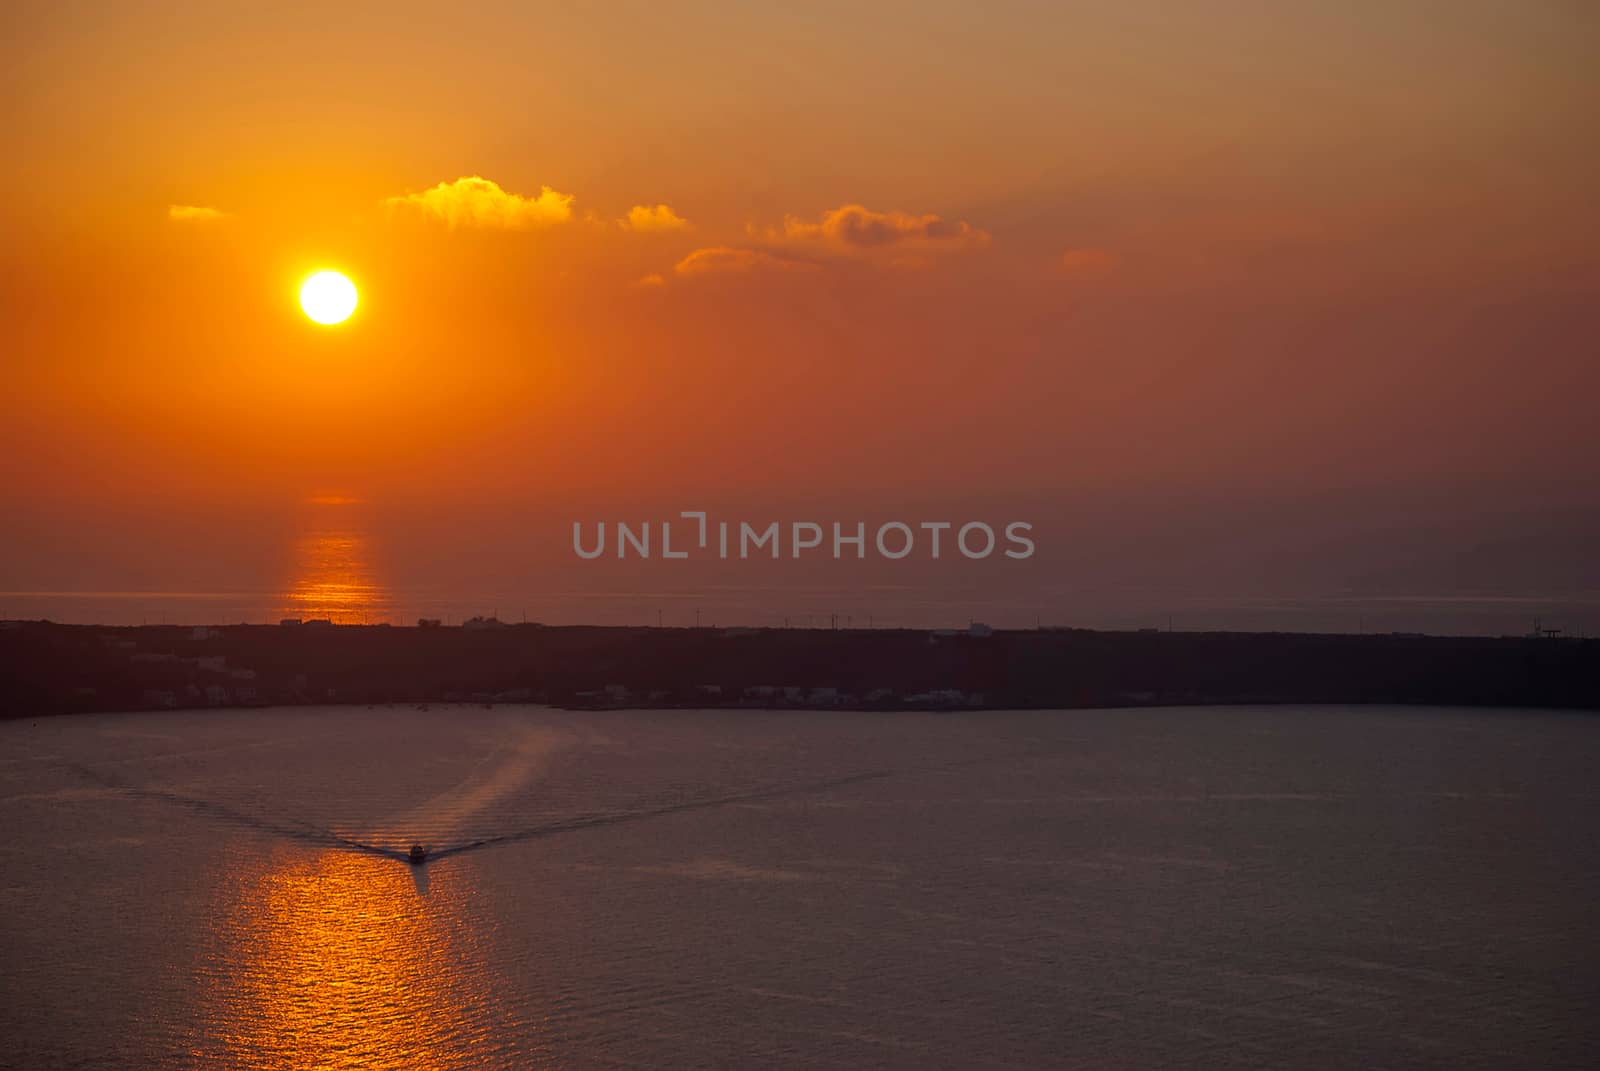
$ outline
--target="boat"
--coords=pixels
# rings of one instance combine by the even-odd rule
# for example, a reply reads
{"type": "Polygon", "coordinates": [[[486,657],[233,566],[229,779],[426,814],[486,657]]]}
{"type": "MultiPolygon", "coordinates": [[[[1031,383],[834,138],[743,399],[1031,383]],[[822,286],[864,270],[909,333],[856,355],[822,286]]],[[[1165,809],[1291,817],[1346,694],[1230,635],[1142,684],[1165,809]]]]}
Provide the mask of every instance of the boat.
{"type": "Polygon", "coordinates": [[[426,861],[427,855],[427,851],[423,845],[419,843],[414,843],[411,847],[408,855],[409,861],[413,864],[421,864],[426,861]]]}

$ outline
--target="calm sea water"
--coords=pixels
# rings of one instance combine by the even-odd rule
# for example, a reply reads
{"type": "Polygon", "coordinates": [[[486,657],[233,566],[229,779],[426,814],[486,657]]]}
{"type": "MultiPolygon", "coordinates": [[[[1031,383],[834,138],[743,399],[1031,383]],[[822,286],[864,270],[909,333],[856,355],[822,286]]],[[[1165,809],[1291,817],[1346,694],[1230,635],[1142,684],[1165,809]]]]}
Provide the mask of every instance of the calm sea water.
{"type": "Polygon", "coordinates": [[[0,725],[0,809],[6,847],[0,882],[0,1064],[16,1067],[1298,1067],[1581,1067],[1600,1060],[1600,946],[1593,903],[1600,866],[1600,719],[1574,714],[1361,708],[1266,708],[946,714],[663,712],[564,713],[536,708],[296,709],[57,718],[0,725]],[[435,852],[420,870],[395,857],[415,839],[435,852]]]}

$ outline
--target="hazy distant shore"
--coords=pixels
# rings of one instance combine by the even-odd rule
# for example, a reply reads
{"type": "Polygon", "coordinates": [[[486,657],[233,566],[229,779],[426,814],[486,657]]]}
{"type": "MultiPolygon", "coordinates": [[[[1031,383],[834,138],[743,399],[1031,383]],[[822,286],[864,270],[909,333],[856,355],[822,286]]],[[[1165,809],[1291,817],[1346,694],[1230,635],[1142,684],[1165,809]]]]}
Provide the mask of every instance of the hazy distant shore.
{"type": "Polygon", "coordinates": [[[475,628],[312,625],[193,627],[161,626],[112,627],[6,621],[0,631],[0,716],[15,718],[57,713],[304,704],[539,702],[569,708],[1010,709],[1258,703],[1384,703],[1600,709],[1600,639],[1162,632],[753,629],[670,629],[481,624],[475,628]]]}

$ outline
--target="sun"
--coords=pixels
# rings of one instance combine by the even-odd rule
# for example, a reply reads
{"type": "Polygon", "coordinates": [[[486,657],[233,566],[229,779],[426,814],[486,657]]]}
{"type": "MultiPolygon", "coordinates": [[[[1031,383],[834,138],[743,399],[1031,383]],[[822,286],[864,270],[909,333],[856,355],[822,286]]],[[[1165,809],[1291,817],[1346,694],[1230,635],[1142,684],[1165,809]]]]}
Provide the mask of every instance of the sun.
{"type": "Polygon", "coordinates": [[[330,325],[342,322],[351,316],[359,302],[356,288],[349,278],[337,271],[325,270],[315,273],[307,278],[302,285],[299,296],[302,308],[308,317],[319,324],[330,325]]]}

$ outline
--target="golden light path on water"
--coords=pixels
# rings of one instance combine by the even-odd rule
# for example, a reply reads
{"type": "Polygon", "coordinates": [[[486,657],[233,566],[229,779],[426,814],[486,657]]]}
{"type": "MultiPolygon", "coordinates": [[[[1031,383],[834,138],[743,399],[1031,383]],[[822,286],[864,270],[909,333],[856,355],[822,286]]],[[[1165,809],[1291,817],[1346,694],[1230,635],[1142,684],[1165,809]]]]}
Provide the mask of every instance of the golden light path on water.
{"type": "MultiPolygon", "coordinates": [[[[357,852],[281,850],[236,868],[224,885],[220,916],[226,918],[215,962],[231,964],[229,971],[209,975],[203,999],[229,1066],[269,1068],[383,1068],[452,1069],[478,1066],[500,1038],[528,1036],[500,1002],[476,930],[469,922],[472,867],[456,865],[414,868],[393,860],[357,852]]],[[[535,1052],[524,1066],[541,1067],[546,1062],[535,1052]]]]}
{"type": "Polygon", "coordinates": [[[370,542],[353,503],[313,503],[315,510],[294,546],[290,578],[283,596],[282,616],[306,620],[326,619],[340,625],[387,621],[390,610],[390,594],[373,563],[370,542]]]}

